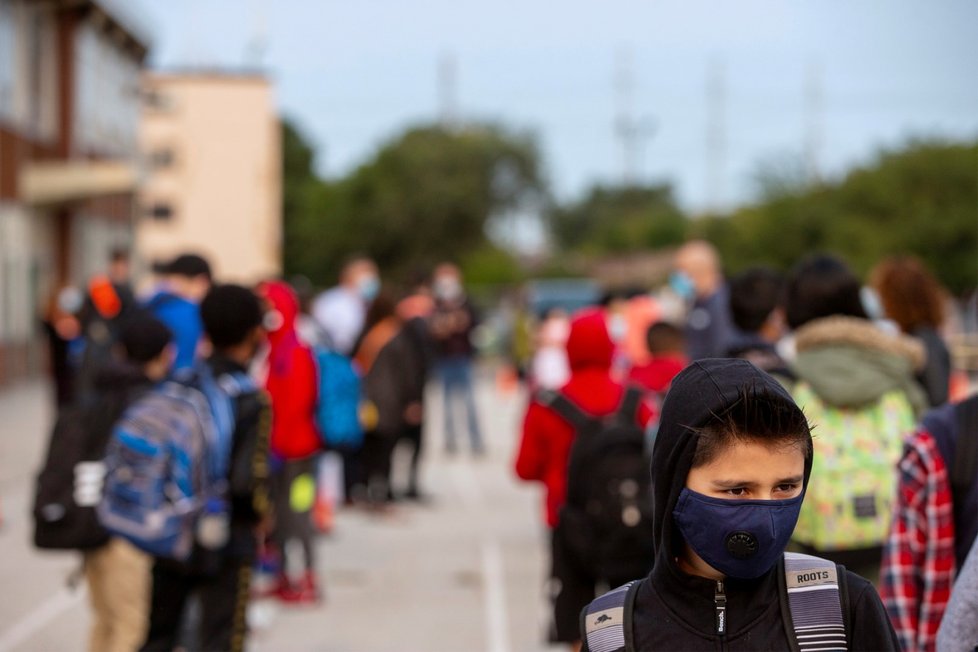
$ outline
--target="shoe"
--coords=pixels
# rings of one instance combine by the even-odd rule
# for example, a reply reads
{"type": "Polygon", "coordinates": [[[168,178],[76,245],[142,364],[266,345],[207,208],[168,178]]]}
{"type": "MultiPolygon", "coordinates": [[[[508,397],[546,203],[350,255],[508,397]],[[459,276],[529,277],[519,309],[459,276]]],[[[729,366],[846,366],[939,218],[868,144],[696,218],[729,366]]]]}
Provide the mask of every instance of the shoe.
{"type": "Polygon", "coordinates": [[[277,597],[284,602],[292,604],[318,604],[322,601],[322,597],[314,571],[307,571],[298,585],[290,583],[283,587],[277,597]]]}

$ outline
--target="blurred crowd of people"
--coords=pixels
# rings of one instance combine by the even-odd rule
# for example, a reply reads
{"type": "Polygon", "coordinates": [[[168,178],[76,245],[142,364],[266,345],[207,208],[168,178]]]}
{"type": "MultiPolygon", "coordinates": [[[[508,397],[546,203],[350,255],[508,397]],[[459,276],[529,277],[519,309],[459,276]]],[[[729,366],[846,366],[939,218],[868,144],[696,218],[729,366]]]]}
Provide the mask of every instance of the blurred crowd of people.
{"type": "Polygon", "coordinates": [[[337,285],[317,295],[307,282],[265,281],[249,288],[216,282],[206,259],[189,252],[154,268],[155,282],[148,292],[137,294],[131,289],[126,252],[114,252],[109,273],[93,278],[84,290],[64,290],[53,302],[46,319],[59,414],[36,488],[34,541],[42,549],[81,549],[94,615],[90,650],[243,649],[247,631],[246,612],[250,600],[270,598],[289,604],[317,604],[324,596],[317,569],[315,537],[333,530],[335,509],[345,505],[385,516],[397,501],[427,501],[419,470],[423,447],[424,393],[429,379],[437,379],[444,393],[445,453],[456,454],[461,440],[467,439],[472,456],[486,453],[473,393],[474,332],[480,317],[465,292],[459,267],[447,262],[398,286],[382,283],[376,263],[360,255],[344,263],[337,285]],[[206,418],[181,422],[180,403],[204,395],[206,418]],[[190,505],[167,539],[149,524],[171,518],[181,501],[190,505]],[[221,470],[197,486],[198,461],[222,458],[221,470]],[[213,428],[218,435],[193,449],[182,431],[213,428]],[[397,446],[409,448],[404,473],[391,473],[397,446]],[[223,409],[233,417],[222,442],[219,426],[223,409]],[[182,540],[189,526],[191,541],[181,548],[170,540],[182,540]]]}
{"type": "MultiPolygon", "coordinates": [[[[389,284],[370,258],[355,255],[344,264],[336,285],[318,294],[307,281],[268,280],[250,288],[214,281],[207,259],[187,253],[154,268],[155,282],[147,293],[131,289],[126,251],[114,252],[107,273],[51,299],[46,318],[58,412],[35,501],[35,545],[45,549],[81,549],[95,618],[89,648],[95,650],[242,649],[247,634],[246,609],[252,599],[276,599],[291,605],[322,601],[315,538],[333,529],[335,509],[352,506],[383,517],[397,501],[427,501],[421,479],[426,385],[441,391],[445,454],[456,455],[464,444],[474,458],[487,453],[474,393],[475,334],[481,318],[454,263],[389,284]],[[208,413],[197,429],[217,435],[190,454],[174,406],[199,393],[208,413]],[[171,509],[187,502],[171,539],[189,538],[184,549],[147,530],[151,509],[171,509]],[[195,492],[196,457],[223,460],[195,492]],[[133,460],[164,458],[151,474],[133,460]],[[232,417],[221,438],[222,409],[232,417]],[[405,469],[391,468],[405,456],[405,469]]],[[[971,550],[978,531],[978,460],[978,421],[965,379],[954,373],[942,333],[947,315],[947,294],[918,259],[898,255],[881,261],[864,284],[843,260],[830,254],[811,254],[787,273],[755,266],[727,279],[714,247],[694,240],[677,250],[663,291],[610,292],[589,307],[553,305],[532,318],[533,347],[519,365],[531,394],[514,465],[517,477],[544,485],[543,526],[551,532],[552,641],[581,646],[580,614],[598,593],[649,573],[656,561],[653,494],[648,472],[661,426],[672,447],[684,425],[661,423],[673,380],[705,360],[740,360],[782,389],[814,427],[813,455],[790,549],[841,564],[875,583],[900,646],[906,650],[935,650],[943,619],[949,636],[961,636],[963,606],[951,606],[955,575],[976,567],[971,550]]]]}

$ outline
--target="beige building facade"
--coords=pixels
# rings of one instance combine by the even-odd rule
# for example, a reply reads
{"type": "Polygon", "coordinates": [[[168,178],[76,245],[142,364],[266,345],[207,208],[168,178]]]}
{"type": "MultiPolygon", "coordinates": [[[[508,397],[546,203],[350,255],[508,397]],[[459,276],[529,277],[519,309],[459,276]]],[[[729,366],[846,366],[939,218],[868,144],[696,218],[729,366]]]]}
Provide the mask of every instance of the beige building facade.
{"type": "Polygon", "coordinates": [[[144,105],[140,129],[140,142],[146,174],[140,192],[140,214],[136,222],[135,249],[138,257],[146,266],[188,251],[207,257],[218,280],[250,283],[281,274],[282,266],[282,162],[280,129],[270,81],[261,75],[217,72],[151,73],[144,77],[144,105]]]}

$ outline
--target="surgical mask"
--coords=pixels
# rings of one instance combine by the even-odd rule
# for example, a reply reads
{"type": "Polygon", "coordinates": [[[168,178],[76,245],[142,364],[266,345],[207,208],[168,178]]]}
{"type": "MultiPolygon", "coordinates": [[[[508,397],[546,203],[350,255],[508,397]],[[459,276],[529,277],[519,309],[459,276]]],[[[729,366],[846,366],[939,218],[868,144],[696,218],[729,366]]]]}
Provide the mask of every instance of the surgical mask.
{"type": "Polygon", "coordinates": [[[440,279],[436,282],[434,287],[436,296],[443,300],[455,300],[462,296],[462,286],[457,280],[449,278],[447,279],[440,279]]]}
{"type": "Polygon", "coordinates": [[[608,321],[608,326],[609,336],[613,342],[621,342],[627,334],[627,320],[621,315],[612,315],[608,321]]]}
{"type": "Polygon", "coordinates": [[[284,324],[284,318],[281,312],[273,309],[264,313],[262,326],[266,332],[275,332],[282,328],[284,324]]]}
{"type": "Polygon", "coordinates": [[[375,299],[380,289],[380,281],[378,277],[370,275],[371,276],[365,276],[360,278],[357,285],[358,292],[363,299],[369,302],[375,299]]]}
{"type": "Polygon", "coordinates": [[[874,289],[868,286],[863,286],[860,290],[860,298],[862,306],[868,317],[872,320],[879,320],[884,319],[886,315],[878,294],[874,289]]]}
{"type": "Polygon", "coordinates": [[[751,579],[759,577],[775,566],[788,544],[798,518],[804,494],[785,500],[731,500],[703,495],[686,488],[680,494],[673,516],[687,544],[698,555],[710,566],[726,576],[739,579],[751,579]]]}
{"type": "Polygon", "coordinates": [[[695,287],[692,280],[689,275],[681,271],[674,271],[669,278],[669,284],[671,288],[677,295],[686,300],[691,300],[695,298],[695,287]]]}

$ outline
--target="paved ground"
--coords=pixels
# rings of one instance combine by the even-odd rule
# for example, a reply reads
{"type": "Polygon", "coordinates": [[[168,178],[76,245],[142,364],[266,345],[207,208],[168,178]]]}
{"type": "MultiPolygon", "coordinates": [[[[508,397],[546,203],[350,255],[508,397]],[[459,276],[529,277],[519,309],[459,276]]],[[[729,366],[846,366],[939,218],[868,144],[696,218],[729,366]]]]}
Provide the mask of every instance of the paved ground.
{"type": "MultiPolygon", "coordinates": [[[[433,499],[429,505],[401,507],[394,515],[382,518],[351,510],[340,512],[335,533],[318,541],[319,563],[328,599],[321,607],[285,609],[272,601],[258,602],[250,612],[255,627],[250,648],[255,652],[304,651],[532,651],[549,649],[541,643],[546,621],[544,590],[546,537],[539,520],[540,490],[516,483],[509,470],[523,406],[520,394],[499,394],[487,378],[479,384],[478,399],[490,453],[478,461],[464,454],[449,459],[442,454],[440,423],[430,423],[423,477],[433,499]]],[[[30,546],[31,524],[28,511],[34,475],[42,457],[51,419],[46,386],[35,382],[0,392],[0,502],[4,518],[0,540],[0,652],[83,650],[88,624],[88,607],[83,589],[68,589],[66,579],[78,565],[75,555],[39,553],[30,546]]],[[[436,396],[429,404],[436,414],[440,408],[436,396]]]]}

